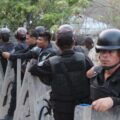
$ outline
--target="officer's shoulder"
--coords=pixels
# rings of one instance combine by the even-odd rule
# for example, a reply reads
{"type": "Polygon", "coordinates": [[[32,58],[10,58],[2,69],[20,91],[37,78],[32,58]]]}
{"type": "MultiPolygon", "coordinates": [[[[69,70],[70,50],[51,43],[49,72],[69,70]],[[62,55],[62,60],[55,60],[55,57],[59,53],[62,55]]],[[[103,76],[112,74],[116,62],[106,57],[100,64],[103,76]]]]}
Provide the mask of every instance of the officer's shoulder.
{"type": "Polygon", "coordinates": [[[77,44],[74,48],[74,51],[79,52],[85,53],[85,51],[82,46],[78,45],[77,44]]]}
{"type": "Polygon", "coordinates": [[[80,52],[76,52],[75,50],[74,54],[74,58],[75,56],[76,60],[81,60],[79,61],[84,60],[86,59],[84,53],[80,52]]]}
{"type": "Polygon", "coordinates": [[[86,55],[82,52],[74,51],[75,55],[78,56],[76,55],[80,56],[84,56],[86,55]]]}
{"type": "Polygon", "coordinates": [[[59,58],[60,60],[61,56],[57,55],[54,56],[50,57],[49,59],[50,63],[54,63],[58,61],[59,58]]]}
{"type": "Polygon", "coordinates": [[[54,56],[53,56],[49,58],[51,60],[58,59],[62,56],[56,55],[54,56]]]}
{"type": "Polygon", "coordinates": [[[54,55],[57,55],[58,54],[56,50],[53,48],[49,48],[44,52],[47,53],[54,55]]]}
{"type": "Polygon", "coordinates": [[[40,52],[41,48],[37,47],[39,46],[35,46],[31,49],[30,50],[30,51],[35,52],[40,52]]]}

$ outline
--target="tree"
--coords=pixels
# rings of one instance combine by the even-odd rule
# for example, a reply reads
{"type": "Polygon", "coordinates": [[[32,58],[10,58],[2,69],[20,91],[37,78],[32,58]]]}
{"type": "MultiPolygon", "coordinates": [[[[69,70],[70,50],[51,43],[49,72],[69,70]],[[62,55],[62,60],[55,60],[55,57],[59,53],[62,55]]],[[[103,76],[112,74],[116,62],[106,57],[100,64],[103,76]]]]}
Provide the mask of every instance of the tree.
{"type": "Polygon", "coordinates": [[[110,22],[112,26],[113,25],[115,27],[120,28],[120,8],[119,10],[120,6],[120,1],[118,0],[112,0],[114,1],[110,0],[109,1],[109,18],[108,16],[109,20],[109,24],[110,22]]]}
{"type": "Polygon", "coordinates": [[[36,6],[34,5],[29,5],[31,4],[29,0],[23,1],[25,0],[9,0],[11,1],[7,0],[3,0],[5,1],[0,1],[0,22],[2,27],[4,26],[8,26],[14,30],[15,29],[19,26],[23,26],[24,23],[28,21],[29,18],[28,17],[29,14],[34,12],[36,10],[36,6]]]}
{"type": "Polygon", "coordinates": [[[110,27],[112,26],[119,28],[120,28],[120,8],[119,10],[120,6],[120,0],[93,0],[95,1],[90,3],[92,3],[85,14],[86,16],[93,17],[93,18],[103,22],[107,24],[109,28],[110,27]]]}
{"type": "Polygon", "coordinates": [[[17,27],[25,25],[29,28],[33,28],[38,25],[43,25],[48,27],[49,28],[54,25],[59,25],[65,23],[66,23],[69,18],[69,16],[75,12],[75,8],[78,8],[79,10],[87,6],[90,0],[1,0],[0,3],[0,23],[1,27],[5,26],[9,26],[12,30],[16,30],[17,28],[17,27]]]}

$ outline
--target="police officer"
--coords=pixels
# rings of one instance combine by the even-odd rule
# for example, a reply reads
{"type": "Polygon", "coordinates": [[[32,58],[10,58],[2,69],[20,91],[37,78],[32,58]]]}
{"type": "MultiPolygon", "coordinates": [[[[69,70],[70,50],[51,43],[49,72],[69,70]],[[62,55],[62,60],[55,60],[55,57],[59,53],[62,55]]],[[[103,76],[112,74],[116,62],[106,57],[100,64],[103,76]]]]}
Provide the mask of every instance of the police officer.
{"type": "Polygon", "coordinates": [[[14,45],[11,41],[10,43],[10,29],[6,28],[2,28],[1,31],[1,37],[3,44],[3,48],[2,46],[3,51],[7,51],[11,52],[13,49],[14,45]]]}
{"type": "Polygon", "coordinates": [[[36,28],[35,26],[35,30],[38,34],[41,33],[42,33],[46,31],[46,28],[43,26],[37,26],[36,28]]]}
{"type": "MultiPolygon", "coordinates": [[[[26,59],[30,59],[34,57],[35,53],[34,55],[34,49],[36,48],[37,50],[37,45],[38,33],[34,30],[26,34],[26,43],[28,47],[27,48],[27,49],[20,50],[16,53],[3,52],[2,55],[5,57],[3,58],[9,59],[13,61],[19,58],[23,59],[22,60],[26,59]]],[[[38,49],[38,53],[40,50],[41,49],[38,49]]]]}
{"type": "Polygon", "coordinates": [[[57,40],[56,42],[61,51],[61,55],[56,56],[52,57],[47,60],[40,66],[33,66],[30,70],[31,74],[39,76],[41,78],[42,82],[52,87],[52,91],[50,95],[50,99],[52,104],[54,115],[55,120],[73,120],[74,118],[74,111],[75,105],[82,103],[88,103],[90,102],[89,95],[90,97],[89,80],[88,80],[85,75],[87,69],[88,70],[91,66],[90,62],[88,62],[85,58],[84,54],[76,52],[74,52],[73,47],[74,45],[73,32],[70,26],[68,25],[63,25],[59,27],[57,34],[57,40]],[[50,79],[42,79],[43,78],[44,78],[47,77],[50,79]],[[36,71],[36,73],[33,72],[36,71]]]}
{"type": "MultiPolygon", "coordinates": [[[[12,52],[13,48],[14,48],[14,44],[11,42],[10,41],[10,29],[6,28],[2,28],[1,30],[1,34],[2,44],[0,48],[1,50],[1,52],[12,52]]],[[[7,60],[5,59],[1,56],[1,61],[3,69],[4,74],[5,73],[7,64],[7,60]]]]}
{"type": "MultiPolygon", "coordinates": [[[[26,42],[28,46],[26,49],[19,50],[13,53],[5,52],[2,53],[3,57],[10,60],[15,63],[16,59],[20,58],[22,61],[22,73],[21,75],[23,76],[21,76],[23,80],[24,74],[24,73],[26,66],[27,62],[32,58],[36,58],[37,60],[40,50],[40,48],[38,48],[36,42],[37,44],[38,34],[35,30],[33,30],[27,33],[25,39],[26,37],[26,42]]],[[[16,105],[16,86],[17,88],[16,84],[16,80],[14,80],[13,89],[12,87],[11,93],[11,97],[12,95],[10,105],[7,115],[6,114],[5,119],[10,118],[12,118],[14,114],[14,112],[16,105]]]]}
{"type": "Polygon", "coordinates": [[[28,45],[27,49],[25,49],[17,51],[17,53],[15,53],[3,52],[2,55],[3,57],[12,61],[13,62],[19,58],[22,60],[22,70],[23,72],[22,73],[24,74],[27,62],[32,58],[36,58],[37,60],[40,50],[40,48],[38,48],[36,42],[37,44],[38,34],[35,30],[31,31],[30,32],[26,34],[26,44],[28,45]]]}
{"type": "Polygon", "coordinates": [[[26,40],[27,29],[23,27],[19,27],[16,31],[15,33],[15,37],[17,40],[17,44],[15,45],[14,52],[16,52],[23,49],[26,49],[27,47],[25,40],[26,40]]]}
{"type": "MultiPolygon", "coordinates": [[[[39,33],[38,34],[42,33],[46,31],[49,31],[43,26],[37,26],[36,28],[35,26],[35,31],[39,33]]],[[[57,53],[59,53],[59,50],[55,43],[55,41],[51,40],[50,42],[52,46],[52,48],[56,50],[57,53]]]]}
{"type": "Polygon", "coordinates": [[[92,107],[94,110],[102,112],[106,111],[115,106],[120,105],[120,30],[116,29],[109,29],[101,32],[98,39],[96,47],[96,51],[99,53],[99,57],[100,65],[102,68],[97,74],[93,81],[92,80],[91,91],[92,91],[91,93],[92,101],[93,99],[92,107]]]}
{"type": "MultiPolygon", "coordinates": [[[[38,36],[38,32],[37,34],[35,30],[34,30],[32,31],[28,33],[27,32],[26,39],[26,40],[28,47],[29,48],[17,51],[17,53],[15,53],[3,52],[2,54],[4,58],[8,59],[14,63],[18,57],[19,58],[22,60],[22,72],[21,76],[23,81],[24,74],[26,67],[27,62],[32,58],[37,57],[38,57],[38,54],[40,50],[36,45],[36,43],[38,36]],[[36,54],[36,50],[33,49],[38,49],[37,52],[36,54]]],[[[14,112],[16,105],[16,89],[17,85],[16,84],[16,79],[14,81],[12,90],[11,91],[11,98],[10,107],[9,107],[7,115],[6,114],[5,119],[9,118],[13,119],[12,118],[14,114],[14,112]]],[[[16,78],[16,75],[15,73],[15,77],[16,78]]]]}

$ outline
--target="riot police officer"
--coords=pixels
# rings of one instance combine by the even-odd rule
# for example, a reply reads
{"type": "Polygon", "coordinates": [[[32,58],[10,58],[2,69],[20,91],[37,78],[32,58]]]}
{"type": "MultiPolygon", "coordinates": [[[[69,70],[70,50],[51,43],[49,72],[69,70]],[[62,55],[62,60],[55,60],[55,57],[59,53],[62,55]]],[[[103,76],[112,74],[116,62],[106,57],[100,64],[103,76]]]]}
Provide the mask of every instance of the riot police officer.
{"type": "MultiPolygon", "coordinates": [[[[13,85],[11,91],[11,99],[9,108],[6,115],[5,115],[4,119],[1,120],[7,120],[5,119],[9,120],[12,120],[14,115],[14,111],[16,106],[16,77],[17,79],[16,74],[16,61],[13,62],[15,63],[11,66],[14,68],[15,74],[15,79],[12,84],[13,85]]],[[[15,36],[17,40],[17,45],[16,43],[12,52],[13,53],[17,53],[19,51],[27,48],[26,41],[25,43],[27,31],[26,28],[22,27],[19,27],[16,32],[15,35],[15,36]]],[[[7,61],[7,59],[5,59],[9,57],[5,57],[4,57],[4,53],[8,55],[7,56],[9,56],[9,54],[12,54],[8,51],[7,53],[7,51],[3,51],[2,56],[3,54],[4,59],[7,61]]],[[[10,35],[8,33],[10,32],[7,32],[7,35],[10,35]]],[[[6,39],[6,36],[5,37],[6,39]]]]}
{"type": "MultiPolygon", "coordinates": [[[[10,29],[6,28],[2,28],[1,30],[1,34],[2,44],[0,48],[1,50],[1,52],[12,52],[13,48],[14,48],[14,44],[10,41],[10,29]]],[[[1,56],[1,61],[3,69],[4,74],[5,73],[7,64],[7,60],[5,59],[1,56]]]]}
{"type": "MultiPolygon", "coordinates": [[[[38,26],[34,28],[36,29],[35,30],[38,34],[43,33],[46,31],[48,32],[48,30],[43,26],[38,26]]],[[[50,42],[52,46],[52,48],[56,50],[57,53],[59,53],[59,50],[55,43],[55,41],[51,40],[50,42]]]]}
{"type": "Polygon", "coordinates": [[[101,68],[102,68],[96,75],[94,79],[91,84],[91,96],[93,101],[92,106],[93,109],[97,111],[103,112],[108,110],[113,107],[117,105],[120,105],[120,30],[116,29],[109,29],[101,32],[98,38],[97,44],[96,46],[96,50],[99,54],[99,59],[101,68]]]}
{"type": "Polygon", "coordinates": [[[46,28],[43,26],[38,26],[34,28],[36,29],[35,30],[38,34],[46,31],[46,28]]]}
{"type": "Polygon", "coordinates": [[[8,28],[2,28],[1,31],[1,37],[3,44],[2,50],[5,51],[11,52],[13,49],[14,45],[11,41],[10,43],[10,29],[8,28]]]}
{"type": "Polygon", "coordinates": [[[19,27],[16,31],[15,33],[15,37],[17,40],[17,44],[15,45],[14,52],[24,49],[28,48],[27,47],[25,40],[26,40],[27,29],[23,27],[19,27]]]}
{"type": "Polygon", "coordinates": [[[30,70],[30,71],[32,75],[36,75],[43,78],[48,77],[48,79],[41,79],[43,83],[44,83],[51,86],[52,87],[52,91],[50,95],[50,100],[52,104],[54,115],[55,120],[73,120],[74,118],[74,111],[75,105],[82,103],[89,103],[90,101],[89,97],[90,95],[90,91],[89,80],[88,80],[85,75],[87,69],[88,70],[91,66],[90,62],[87,61],[83,53],[74,52],[73,47],[74,46],[73,31],[70,25],[63,25],[59,27],[57,34],[57,39],[56,43],[59,48],[60,48],[61,52],[61,54],[57,56],[54,56],[45,61],[42,65],[38,66],[39,65],[33,66],[30,70]]]}

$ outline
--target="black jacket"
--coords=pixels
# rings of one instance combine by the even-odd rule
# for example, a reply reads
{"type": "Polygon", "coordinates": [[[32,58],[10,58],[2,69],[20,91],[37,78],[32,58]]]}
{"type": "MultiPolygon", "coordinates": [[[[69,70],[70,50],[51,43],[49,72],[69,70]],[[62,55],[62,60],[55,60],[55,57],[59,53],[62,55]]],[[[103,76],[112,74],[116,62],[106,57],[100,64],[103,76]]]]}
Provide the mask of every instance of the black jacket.
{"type": "Polygon", "coordinates": [[[119,105],[120,105],[120,66],[111,76],[107,78],[107,80],[104,79],[104,69],[99,73],[98,74],[93,80],[91,83],[91,98],[94,100],[101,98],[107,97],[111,97],[113,99],[114,105],[114,106],[119,105]]]}
{"type": "MultiPolygon", "coordinates": [[[[47,85],[51,85],[52,87],[53,73],[53,72],[51,68],[50,61],[48,60],[44,62],[42,66],[34,65],[30,70],[30,71],[32,75],[35,75],[41,78],[40,80],[45,84],[47,85]],[[44,79],[45,78],[47,79],[44,79]]],[[[60,111],[70,113],[74,111],[75,103],[75,102],[71,100],[71,97],[69,100],[65,100],[63,97],[64,100],[61,99],[63,98],[59,99],[56,99],[55,94],[54,95],[52,91],[51,94],[51,100],[53,103],[53,105],[54,109],[60,111]]],[[[63,57],[67,57],[70,58],[74,55],[75,52],[71,50],[67,51],[66,51],[60,55],[63,57]]],[[[90,59],[85,59],[85,62],[86,66],[85,71],[86,71],[92,67],[91,61],[87,61],[90,59]]],[[[79,66],[79,65],[75,67],[74,64],[70,64],[71,65],[67,65],[72,68],[73,68],[73,69],[74,71],[77,67],[78,68],[81,70],[79,66]],[[73,65],[73,67],[71,66],[73,65]]],[[[59,70],[61,71],[59,66],[58,68],[58,72],[59,70]]],[[[85,78],[85,74],[84,72],[84,76],[85,78]]],[[[78,79],[76,78],[75,78],[76,80],[78,79]]],[[[63,96],[58,96],[61,97],[62,97],[63,96]]],[[[64,89],[63,92],[64,94],[64,89]]],[[[89,91],[88,92],[89,94],[89,91]]]]}
{"type": "Polygon", "coordinates": [[[18,42],[16,45],[15,43],[14,52],[16,52],[20,50],[26,49],[28,46],[27,46],[25,41],[20,41],[22,42],[18,42]]]}
{"type": "Polygon", "coordinates": [[[14,69],[16,73],[17,68],[17,64],[16,61],[19,57],[21,59],[22,63],[22,74],[23,72],[22,77],[23,77],[26,67],[27,63],[30,59],[35,58],[37,59],[38,58],[38,54],[37,54],[35,50],[34,52],[34,48],[36,48],[36,44],[32,45],[31,44],[28,48],[17,51],[13,53],[11,53],[9,60],[11,60],[13,62],[12,66],[14,69]]]}
{"type": "MultiPolygon", "coordinates": [[[[49,44],[47,48],[43,49],[42,48],[38,57],[38,63],[34,64],[30,69],[29,71],[30,71],[32,75],[39,76],[40,76],[39,71],[39,67],[41,66],[42,67],[44,63],[48,58],[53,56],[56,55],[56,52],[53,48],[51,44],[49,44]]],[[[50,70],[45,70],[44,72],[44,69],[42,73],[45,74],[43,73],[48,74],[50,73],[50,70]]],[[[51,67],[46,67],[44,68],[48,68],[48,69],[51,67]]],[[[46,66],[46,65],[45,64],[45,66],[46,66]]]]}
{"type": "MultiPolygon", "coordinates": [[[[49,60],[48,59],[44,61],[43,65],[40,66],[36,64],[31,67],[30,72],[33,74],[31,75],[39,76],[39,77],[43,75],[43,76],[47,74],[47,76],[51,77],[52,72],[49,60]]],[[[89,70],[93,65],[93,64],[91,60],[86,56],[85,55],[86,69],[89,70]]],[[[64,56],[69,56],[67,55],[71,56],[75,53],[74,52],[73,50],[70,50],[65,52],[59,55],[64,56]]],[[[50,57],[55,55],[54,49],[53,52],[52,52],[50,57]]],[[[46,80],[47,83],[45,83],[49,85],[51,84],[47,81],[46,80]]]]}
{"type": "Polygon", "coordinates": [[[57,53],[56,54],[56,49],[53,48],[51,43],[49,43],[47,47],[43,49],[42,48],[38,57],[38,64],[44,61],[50,57],[56,55],[57,53]]]}
{"type": "MultiPolygon", "coordinates": [[[[12,52],[14,48],[14,44],[11,42],[5,42],[7,43],[3,43],[0,49],[1,49],[1,53],[4,52],[12,52]]],[[[6,59],[2,57],[2,54],[1,56],[1,62],[3,69],[4,74],[5,73],[7,64],[7,60],[6,59]]]]}
{"type": "MultiPolygon", "coordinates": [[[[34,49],[36,46],[36,44],[33,45],[31,45],[26,49],[20,50],[16,52],[11,54],[9,59],[13,61],[14,60],[18,59],[19,58],[23,60],[26,59],[30,59],[35,57],[36,59],[38,56],[36,52],[33,52],[35,51],[31,49],[34,49]]],[[[39,51],[38,50],[38,52],[39,52],[39,51]]]]}

